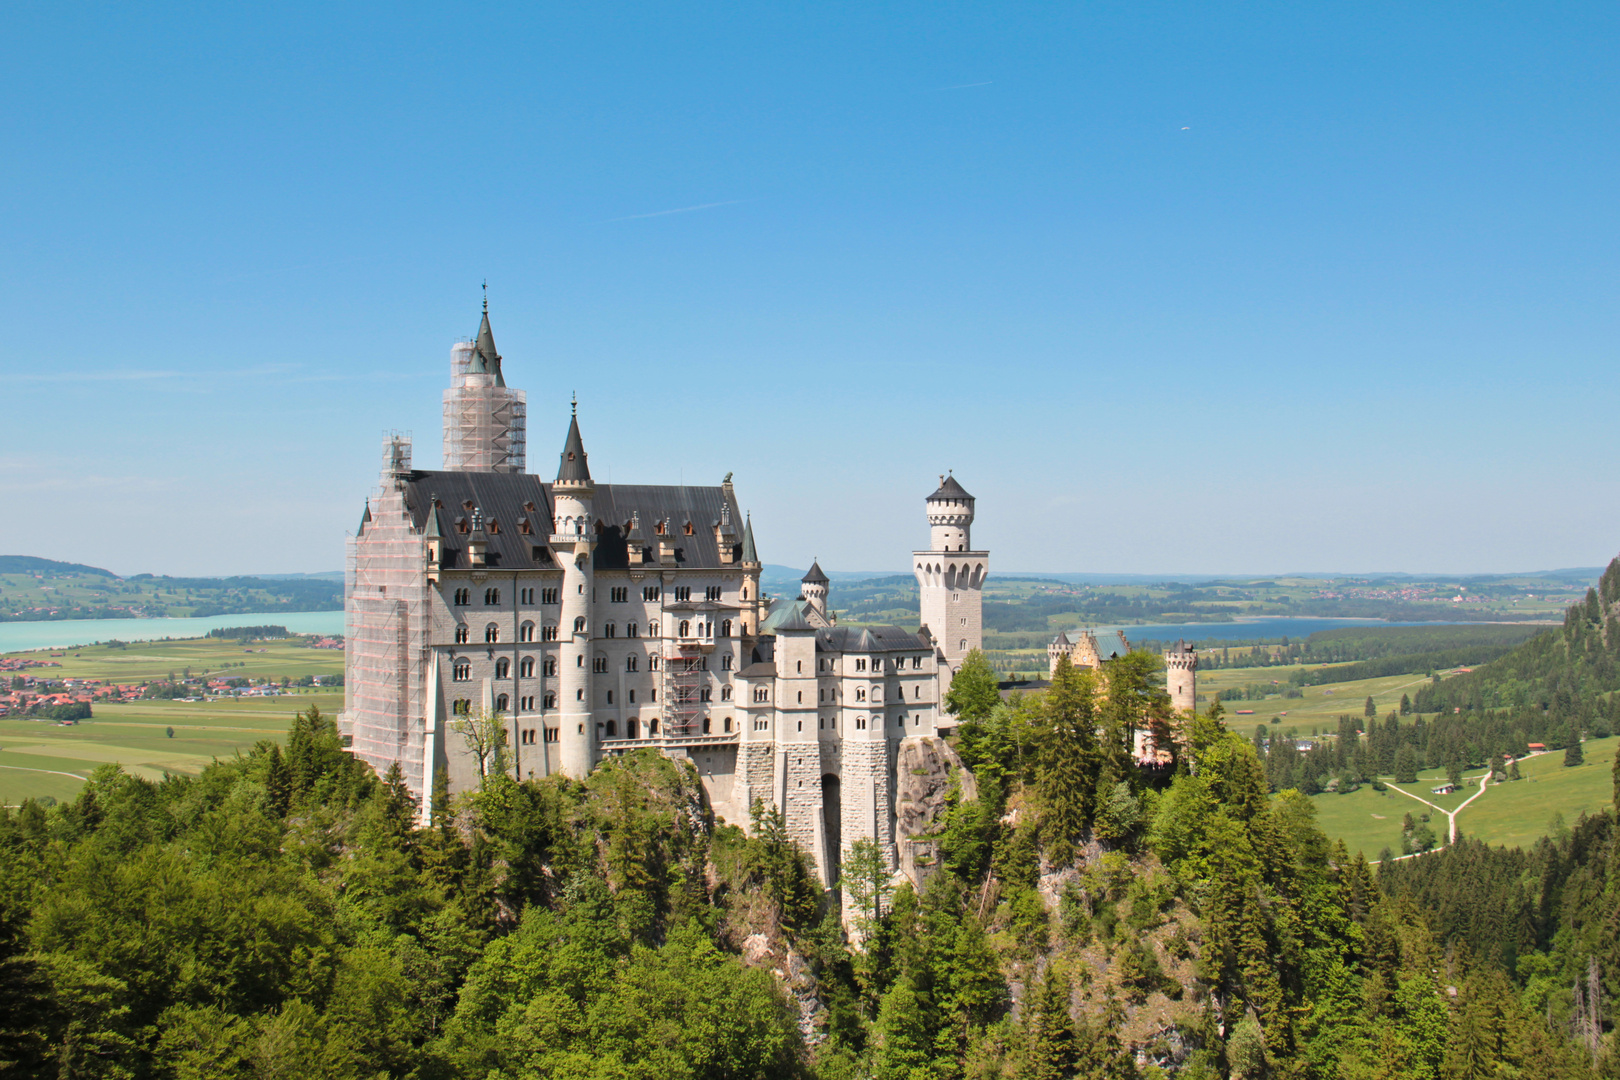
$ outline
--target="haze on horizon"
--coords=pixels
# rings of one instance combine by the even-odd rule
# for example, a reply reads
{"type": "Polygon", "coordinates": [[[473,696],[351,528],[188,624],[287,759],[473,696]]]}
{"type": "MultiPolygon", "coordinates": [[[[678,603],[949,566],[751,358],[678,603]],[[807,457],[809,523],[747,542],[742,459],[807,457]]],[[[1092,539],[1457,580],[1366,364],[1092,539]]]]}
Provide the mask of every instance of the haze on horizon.
{"type": "Polygon", "coordinates": [[[974,541],[992,551],[994,571],[1232,576],[1288,566],[1488,573],[1603,565],[1620,547],[1620,491],[1605,420],[1620,404],[1615,182],[1619,155],[1614,6],[1377,5],[1345,10],[1178,4],[1040,11],[899,4],[849,11],[487,6],[456,14],[426,5],[207,10],[163,4],[94,11],[42,4],[13,12],[0,54],[6,222],[0,241],[0,399],[8,406],[0,446],[0,551],[176,576],[334,570],[378,472],[383,431],[413,430],[417,466],[435,468],[450,344],[475,330],[483,279],[508,381],[529,391],[529,468],[551,475],[574,392],[594,474],[603,481],[712,484],[731,471],[768,563],[904,569],[926,537],[921,501],[948,467],[979,500],[974,541]]]}

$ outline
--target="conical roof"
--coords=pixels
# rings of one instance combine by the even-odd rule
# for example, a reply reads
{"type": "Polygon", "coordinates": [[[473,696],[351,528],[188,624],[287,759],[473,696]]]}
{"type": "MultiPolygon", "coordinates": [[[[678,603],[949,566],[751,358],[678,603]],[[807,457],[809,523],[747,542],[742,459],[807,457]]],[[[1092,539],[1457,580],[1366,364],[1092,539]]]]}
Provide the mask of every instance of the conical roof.
{"type": "Polygon", "coordinates": [[[819,561],[813,561],[812,567],[807,572],[801,580],[802,583],[817,584],[826,584],[831,581],[825,574],[819,566],[819,561]]]}
{"type": "Polygon", "coordinates": [[[927,501],[954,499],[974,499],[955,479],[953,475],[948,474],[941,478],[941,485],[933,494],[929,496],[927,501]]]}
{"type": "Polygon", "coordinates": [[[751,514],[746,518],[741,557],[742,562],[753,564],[759,563],[751,521],[751,514]]]}
{"type": "Polygon", "coordinates": [[[373,520],[369,507],[369,498],[366,503],[362,518],[356,534],[358,536],[364,534],[365,526],[373,520]]]}
{"type": "Polygon", "coordinates": [[[562,482],[589,483],[591,479],[576,414],[571,417],[568,434],[562,451],[557,481],[562,482]]]}
{"type": "Polygon", "coordinates": [[[497,386],[505,387],[500,362],[500,357],[496,350],[489,321],[486,301],[479,330],[475,341],[474,358],[469,367],[469,372],[484,371],[495,374],[497,386]]]}

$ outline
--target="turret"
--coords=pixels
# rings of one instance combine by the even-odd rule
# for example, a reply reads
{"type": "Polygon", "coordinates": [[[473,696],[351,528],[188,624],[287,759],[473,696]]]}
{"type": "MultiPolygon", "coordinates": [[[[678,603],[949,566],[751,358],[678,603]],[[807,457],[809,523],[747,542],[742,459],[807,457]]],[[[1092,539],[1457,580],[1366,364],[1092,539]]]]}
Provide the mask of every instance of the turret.
{"type": "Polygon", "coordinates": [[[577,403],[573,410],[553,489],[554,527],[550,546],[556,551],[564,573],[560,588],[559,637],[559,734],[561,771],[580,780],[588,775],[595,759],[591,643],[593,636],[591,601],[593,582],[593,552],[597,536],[592,515],[594,489],[577,420],[577,403]]]}
{"type": "Polygon", "coordinates": [[[1185,640],[1179,640],[1163,654],[1166,669],[1167,689],[1171,697],[1172,707],[1179,713],[1196,712],[1196,674],[1198,663],[1197,650],[1185,640]]]}
{"type": "Polygon", "coordinates": [[[801,594],[821,615],[826,616],[826,603],[830,581],[819,566],[819,561],[815,559],[810,569],[801,580],[801,594]]]}
{"type": "Polygon", "coordinates": [[[927,512],[931,530],[931,545],[933,550],[943,552],[971,550],[970,530],[974,517],[975,499],[948,473],[940,479],[940,487],[926,499],[927,512]]]}

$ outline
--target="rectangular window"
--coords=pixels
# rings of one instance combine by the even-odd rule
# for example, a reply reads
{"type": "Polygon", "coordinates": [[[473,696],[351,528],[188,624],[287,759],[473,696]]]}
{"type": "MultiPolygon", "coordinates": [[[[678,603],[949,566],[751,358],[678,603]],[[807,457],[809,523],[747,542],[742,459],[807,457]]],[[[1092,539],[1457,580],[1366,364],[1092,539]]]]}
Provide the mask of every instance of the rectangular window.
{"type": "Polygon", "coordinates": [[[454,590],[454,603],[458,606],[466,606],[469,601],[469,590],[464,588],[454,590]]]}
{"type": "Polygon", "coordinates": [[[864,671],[866,668],[866,662],[864,658],[856,659],[856,671],[864,671]]]}
{"type": "Polygon", "coordinates": [[[558,640],[558,628],[555,624],[545,625],[542,629],[542,641],[550,642],[554,642],[558,640]]]}
{"type": "Polygon", "coordinates": [[[520,590],[520,604],[527,605],[532,605],[534,601],[534,589],[530,588],[524,588],[520,590]]]}
{"type": "Polygon", "coordinates": [[[722,659],[722,670],[731,670],[733,665],[733,657],[729,655],[725,655],[722,659]]]}
{"type": "Polygon", "coordinates": [[[659,600],[660,596],[660,586],[645,586],[643,589],[643,598],[645,602],[655,602],[659,600]]]}
{"type": "Polygon", "coordinates": [[[638,669],[638,657],[633,654],[626,657],[626,672],[636,672],[638,669]]]}
{"type": "Polygon", "coordinates": [[[598,673],[607,673],[607,659],[604,657],[596,657],[593,661],[593,672],[598,673]]]}
{"type": "Polygon", "coordinates": [[[628,601],[628,587],[613,587],[610,591],[610,601],[614,603],[624,603],[628,601]]]}
{"type": "Polygon", "coordinates": [[[690,601],[690,595],[691,591],[690,587],[684,586],[679,586],[675,589],[677,602],[686,602],[690,601]]]}
{"type": "Polygon", "coordinates": [[[722,595],[722,587],[718,586],[710,586],[705,588],[705,600],[715,602],[720,600],[722,595]]]}
{"type": "Polygon", "coordinates": [[[660,670],[660,657],[655,654],[648,656],[649,662],[649,671],[656,671],[660,670]]]}
{"type": "Polygon", "coordinates": [[[471,677],[470,670],[470,663],[466,662],[457,662],[453,667],[453,681],[461,682],[470,681],[471,677]]]}
{"type": "Polygon", "coordinates": [[[559,603],[559,588],[544,588],[541,590],[542,604],[551,605],[555,605],[559,603]]]}

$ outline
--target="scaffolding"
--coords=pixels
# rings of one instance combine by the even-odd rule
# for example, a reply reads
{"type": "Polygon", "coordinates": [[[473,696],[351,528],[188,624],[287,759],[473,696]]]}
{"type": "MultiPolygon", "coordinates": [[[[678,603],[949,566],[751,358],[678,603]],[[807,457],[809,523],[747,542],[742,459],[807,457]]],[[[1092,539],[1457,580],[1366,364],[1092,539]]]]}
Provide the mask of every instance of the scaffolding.
{"type": "Polygon", "coordinates": [[[526,468],[526,392],[501,385],[496,374],[471,369],[474,343],[462,342],[453,347],[451,360],[452,384],[443,394],[443,469],[455,471],[492,471],[522,473],[526,468]]]}
{"type": "Polygon", "coordinates": [[[367,502],[366,516],[347,546],[345,573],[345,706],[341,719],[343,733],[351,738],[351,751],[381,773],[398,761],[418,799],[427,795],[424,770],[429,611],[422,536],[416,529],[406,495],[412,466],[410,436],[395,433],[385,438],[379,488],[367,502]]]}
{"type": "Polygon", "coordinates": [[[685,738],[701,734],[702,692],[706,670],[704,651],[696,645],[682,645],[663,657],[664,729],[666,739],[685,738]]]}

